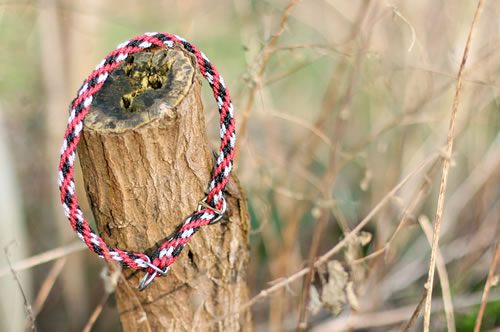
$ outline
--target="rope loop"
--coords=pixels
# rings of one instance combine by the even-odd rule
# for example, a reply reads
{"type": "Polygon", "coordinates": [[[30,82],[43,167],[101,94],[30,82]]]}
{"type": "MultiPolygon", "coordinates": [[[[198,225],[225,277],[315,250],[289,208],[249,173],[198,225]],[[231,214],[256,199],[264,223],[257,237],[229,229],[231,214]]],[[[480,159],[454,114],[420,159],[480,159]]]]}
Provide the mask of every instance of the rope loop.
{"type": "Polygon", "coordinates": [[[100,257],[106,260],[119,262],[122,266],[140,270],[147,270],[139,286],[139,290],[144,290],[156,277],[166,275],[169,268],[176,260],[183,248],[200,227],[218,222],[226,211],[227,204],[223,195],[223,191],[227,183],[232,169],[236,138],[235,131],[234,109],[227,89],[223,79],[204,53],[199,50],[193,45],[181,37],[167,33],[150,32],[133,38],[121,44],[100,63],[85,81],[79,91],[76,98],[72,101],[68,123],[61,149],[61,156],[58,171],[58,182],[61,200],[65,214],[77,235],[88,247],[100,257]],[[154,254],[150,257],[142,253],[134,253],[120,250],[109,246],[91,229],[78,204],[73,176],[76,156],[76,149],[82,133],[84,119],[88,113],[96,94],[100,90],[112,71],[120,65],[129,55],[155,47],[173,48],[176,44],[195,56],[201,73],[208,82],[211,88],[219,110],[220,118],[220,135],[221,143],[212,178],[209,184],[207,197],[200,201],[197,211],[187,218],[177,233],[160,245],[154,254]]]}

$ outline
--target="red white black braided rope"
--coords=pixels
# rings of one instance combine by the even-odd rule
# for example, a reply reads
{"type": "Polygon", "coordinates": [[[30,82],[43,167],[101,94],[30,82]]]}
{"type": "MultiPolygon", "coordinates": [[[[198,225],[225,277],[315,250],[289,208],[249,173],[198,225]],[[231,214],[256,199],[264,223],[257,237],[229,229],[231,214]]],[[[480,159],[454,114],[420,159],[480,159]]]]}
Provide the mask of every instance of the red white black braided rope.
{"type": "Polygon", "coordinates": [[[109,261],[118,261],[122,266],[137,269],[146,269],[147,273],[139,288],[143,289],[159,274],[164,275],[175,261],[186,244],[201,226],[216,222],[224,213],[226,204],[223,193],[231,171],[236,139],[233,107],[223,79],[205,55],[194,46],[179,36],[166,33],[146,33],[121,44],[102,61],[90,75],[78,92],[78,96],[72,102],[67,128],[61,150],[58,184],[65,213],[78,237],[83,240],[88,247],[99,256],[109,261]],[[91,229],[78,204],[73,176],[77,145],[83,128],[83,121],[88,112],[94,98],[108,77],[110,72],[116,68],[130,55],[154,47],[163,47],[172,48],[176,44],[181,46],[196,57],[201,73],[207,80],[213,91],[220,113],[220,132],[221,144],[212,179],[208,188],[208,194],[196,212],[186,219],[177,233],[161,245],[150,258],[146,254],[126,252],[109,246],[91,229]]]}

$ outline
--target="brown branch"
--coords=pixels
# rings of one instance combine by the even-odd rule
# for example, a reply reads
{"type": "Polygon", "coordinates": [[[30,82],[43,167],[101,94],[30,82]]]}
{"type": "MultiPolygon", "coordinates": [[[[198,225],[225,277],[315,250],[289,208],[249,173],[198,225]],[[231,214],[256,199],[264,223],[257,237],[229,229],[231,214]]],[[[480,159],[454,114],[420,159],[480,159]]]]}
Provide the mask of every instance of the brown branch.
{"type": "Polygon", "coordinates": [[[428,289],[425,308],[424,319],[424,332],[429,332],[432,298],[432,293],[439,237],[441,219],[444,207],[444,201],[446,190],[451,156],[453,147],[455,126],[463,80],[463,76],[465,65],[467,61],[473,34],[477,22],[480,15],[484,0],[479,0],[474,16],[464,51],[460,68],[458,73],[457,84],[453,107],[450,123],[447,144],[445,152],[446,154],[443,163],[443,170],[434,225],[431,256],[429,266],[429,272],[426,287],[428,289]]]}
{"type": "Polygon", "coordinates": [[[498,243],[495,252],[492,264],[490,268],[485,286],[481,300],[481,304],[475,324],[474,332],[479,332],[481,326],[482,320],[486,306],[487,301],[489,292],[494,283],[494,274],[496,267],[496,265],[500,257],[500,243],[498,243]]]}

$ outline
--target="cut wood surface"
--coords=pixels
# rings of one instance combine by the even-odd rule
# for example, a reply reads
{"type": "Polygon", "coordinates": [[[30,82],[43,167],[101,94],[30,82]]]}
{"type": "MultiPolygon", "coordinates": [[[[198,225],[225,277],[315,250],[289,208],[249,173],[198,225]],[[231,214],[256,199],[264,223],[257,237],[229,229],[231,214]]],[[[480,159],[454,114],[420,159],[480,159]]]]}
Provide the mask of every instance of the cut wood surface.
{"type": "MultiPolygon", "coordinates": [[[[208,145],[201,99],[201,80],[195,59],[180,48],[168,49],[155,49],[132,55],[121,65],[113,71],[95,98],[84,124],[84,128],[78,151],[83,172],[86,191],[95,217],[99,233],[109,245],[127,251],[152,253],[154,249],[173,233],[194,210],[205,196],[215,158],[208,145]]],[[[128,269],[123,270],[124,278],[117,284],[116,294],[123,331],[252,331],[251,318],[249,311],[228,317],[208,327],[212,320],[237,309],[248,300],[249,295],[246,283],[246,270],[249,252],[249,220],[246,197],[234,175],[226,187],[227,211],[219,223],[202,227],[186,246],[165,277],[157,278],[141,293],[136,289],[145,272],[128,269]]]]}

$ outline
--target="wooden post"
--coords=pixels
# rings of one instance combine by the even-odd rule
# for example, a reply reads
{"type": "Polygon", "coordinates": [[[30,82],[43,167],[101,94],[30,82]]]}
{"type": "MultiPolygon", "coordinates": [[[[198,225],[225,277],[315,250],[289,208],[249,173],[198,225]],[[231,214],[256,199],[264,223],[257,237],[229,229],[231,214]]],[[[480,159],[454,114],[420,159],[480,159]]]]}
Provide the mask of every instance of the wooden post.
{"type": "MultiPolygon", "coordinates": [[[[89,113],[84,122],[84,129],[78,149],[86,189],[100,234],[109,245],[128,251],[147,252],[169,237],[198,206],[199,201],[204,198],[211,175],[214,159],[207,142],[201,98],[200,74],[194,58],[180,48],[168,49],[154,49],[129,56],[122,65],[114,70],[95,98],[89,113]]],[[[116,293],[123,331],[252,331],[251,316],[249,311],[227,317],[208,328],[209,323],[215,318],[236,310],[248,300],[249,295],[246,283],[246,269],[249,253],[249,220],[246,197],[234,175],[226,187],[227,211],[220,223],[202,227],[184,249],[176,263],[172,265],[166,277],[158,278],[142,293],[136,289],[145,272],[128,269],[122,270],[126,280],[118,283],[116,293]]]]}

